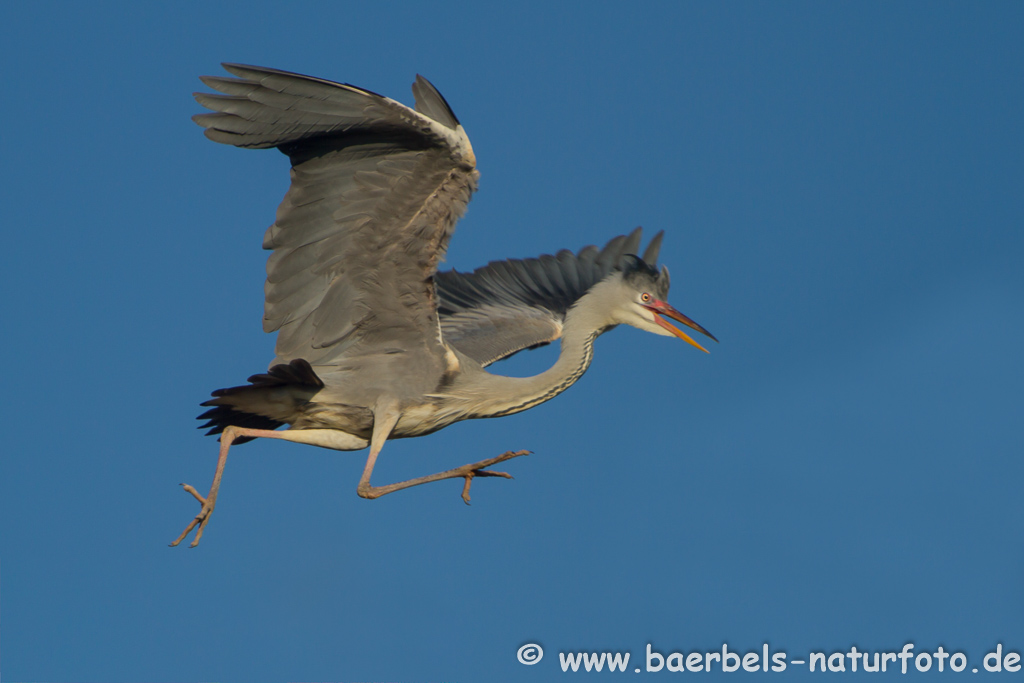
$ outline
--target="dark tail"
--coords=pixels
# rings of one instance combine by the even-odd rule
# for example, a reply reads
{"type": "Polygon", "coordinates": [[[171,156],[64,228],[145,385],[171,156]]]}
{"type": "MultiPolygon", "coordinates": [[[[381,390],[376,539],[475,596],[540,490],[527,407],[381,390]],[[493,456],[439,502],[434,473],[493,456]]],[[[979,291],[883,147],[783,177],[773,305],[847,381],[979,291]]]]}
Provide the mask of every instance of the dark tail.
{"type": "MultiPolygon", "coordinates": [[[[308,362],[303,359],[294,359],[290,363],[274,365],[267,373],[254,375],[248,378],[249,385],[220,389],[211,392],[214,398],[200,404],[213,407],[196,418],[207,420],[199,429],[210,428],[206,435],[220,434],[227,426],[273,430],[287,423],[288,412],[282,408],[288,405],[288,401],[282,402],[281,389],[295,388],[314,392],[325,386],[308,362]]],[[[236,444],[252,440],[252,437],[240,437],[235,440],[236,444]]]]}

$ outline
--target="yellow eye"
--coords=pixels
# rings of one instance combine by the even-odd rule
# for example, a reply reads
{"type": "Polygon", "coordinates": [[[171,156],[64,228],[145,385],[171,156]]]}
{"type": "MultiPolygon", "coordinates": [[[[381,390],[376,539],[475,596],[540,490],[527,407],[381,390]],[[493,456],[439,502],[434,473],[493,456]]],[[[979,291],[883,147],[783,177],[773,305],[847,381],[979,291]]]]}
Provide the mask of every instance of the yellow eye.
{"type": "Polygon", "coordinates": [[[646,292],[641,294],[641,300],[643,303],[647,303],[651,300],[651,296],[647,293],[646,292]]]}

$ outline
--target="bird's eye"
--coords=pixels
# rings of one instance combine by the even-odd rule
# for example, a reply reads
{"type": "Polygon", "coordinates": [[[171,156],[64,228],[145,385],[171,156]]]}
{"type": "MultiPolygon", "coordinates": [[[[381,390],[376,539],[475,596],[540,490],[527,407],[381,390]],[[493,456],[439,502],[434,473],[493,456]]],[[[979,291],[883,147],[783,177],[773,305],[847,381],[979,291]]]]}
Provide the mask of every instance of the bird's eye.
{"type": "Polygon", "coordinates": [[[647,303],[651,300],[651,296],[648,293],[644,292],[641,296],[641,300],[643,303],[647,303]]]}

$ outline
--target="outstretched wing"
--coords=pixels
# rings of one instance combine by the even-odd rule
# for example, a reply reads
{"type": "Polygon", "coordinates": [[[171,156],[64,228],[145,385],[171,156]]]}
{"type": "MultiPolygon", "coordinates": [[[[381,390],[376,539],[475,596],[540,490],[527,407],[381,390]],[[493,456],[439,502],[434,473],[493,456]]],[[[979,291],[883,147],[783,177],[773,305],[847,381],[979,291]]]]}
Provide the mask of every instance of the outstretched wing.
{"type": "MultiPolygon", "coordinates": [[[[561,338],[564,318],[569,308],[593,286],[619,267],[625,254],[637,254],[643,231],[638,228],[631,233],[613,238],[600,250],[594,246],[587,246],[575,254],[567,250],[536,258],[495,261],[470,273],[451,271],[437,273],[436,279],[442,330],[445,341],[484,366],[508,357],[521,350],[546,344],[561,338]]],[[[663,233],[659,232],[645,250],[642,259],[653,265],[656,261],[663,233]]]]}
{"type": "Polygon", "coordinates": [[[264,331],[278,331],[275,365],[302,358],[314,366],[337,366],[349,358],[368,356],[425,354],[435,361],[443,354],[432,278],[455,226],[478,183],[471,143],[446,102],[432,85],[419,75],[413,87],[417,110],[358,87],[261,67],[227,64],[223,67],[237,78],[204,77],[202,82],[223,94],[196,93],[196,101],[215,112],[194,116],[211,140],[248,148],[278,148],[292,160],[291,184],[264,239],[264,248],[273,250],[266,268],[264,331]]]}

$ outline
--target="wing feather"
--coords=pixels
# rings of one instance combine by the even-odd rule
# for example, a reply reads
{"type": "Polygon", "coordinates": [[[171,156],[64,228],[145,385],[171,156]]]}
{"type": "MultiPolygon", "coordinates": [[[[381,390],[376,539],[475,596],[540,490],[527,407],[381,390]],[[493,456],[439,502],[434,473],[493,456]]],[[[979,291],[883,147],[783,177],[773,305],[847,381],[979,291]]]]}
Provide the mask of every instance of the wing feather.
{"type": "MultiPolygon", "coordinates": [[[[413,86],[419,112],[365,89],[278,70],[227,63],[223,67],[236,78],[209,76],[201,80],[218,93],[196,93],[197,101],[212,112],[193,117],[211,140],[246,148],[278,148],[292,160],[291,184],[264,239],[264,248],[273,250],[266,269],[264,330],[278,332],[275,365],[302,358],[314,366],[341,366],[353,355],[377,355],[381,349],[401,348],[406,355],[422,354],[424,366],[443,366],[443,348],[437,334],[438,318],[433,276],[457,222],[476,188],[478,175],[469,139],[441,95],[421,76],[413,86]]],[[[379,359],[369,364],[380,370],[379,359]]]]}
{"type": "Polygon", "coordinates": [[[415,100],[415,107],[417,111],[434,120],[454,130],[458,127],[459,123],[454,113],[444,98],[431,83],[421,76],[417,75],[416,81],[413,85],[413,92],[415,100]]]}
{"type": "MultiPolygon", "coordinates": [[[[561,337],[564,318],[570,307],[592,287],[620,267],[624,256],[637,253],[643,232],[638,228],[629,234],[613,238],[600,250],[594,246],[586,246],[577,253],[562,249],[555,255],[493,262],[470,273],[447,271],[438,273],[436,278],[441,328],[445,340],[461,352],[485,366],[522,350],[553,342],[561,337]]],[[[661,232],[652,240],[651,245],[660,245],[661,232]]]]}

